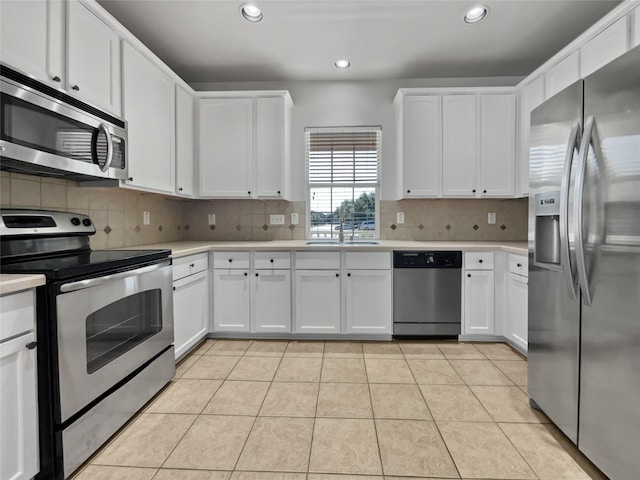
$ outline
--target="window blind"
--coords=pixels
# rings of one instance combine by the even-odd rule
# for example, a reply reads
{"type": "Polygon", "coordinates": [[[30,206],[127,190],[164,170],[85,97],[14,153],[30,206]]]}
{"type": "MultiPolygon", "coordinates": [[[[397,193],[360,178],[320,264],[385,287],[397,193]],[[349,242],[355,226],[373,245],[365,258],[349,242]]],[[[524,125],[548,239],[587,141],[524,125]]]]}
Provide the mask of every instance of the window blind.
{"type": "Polygon", "coordinates": [[[335,130],[311,129],[306,131],[306,150],[308,179],[310,185],[339,185],[344,186],[367,185],[376,185],[379,181],[379,172],[380,142],[381,132],[380,128],[335,130]]]}

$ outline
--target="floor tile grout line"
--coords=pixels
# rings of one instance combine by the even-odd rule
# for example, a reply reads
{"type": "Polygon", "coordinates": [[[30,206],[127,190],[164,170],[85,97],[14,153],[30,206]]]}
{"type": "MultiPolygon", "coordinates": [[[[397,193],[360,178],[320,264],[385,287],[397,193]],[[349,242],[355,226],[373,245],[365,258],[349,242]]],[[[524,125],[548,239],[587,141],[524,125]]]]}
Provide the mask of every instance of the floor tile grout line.
{"type": "Polygon", "coordinates": [[[307,464],[307,470],[305,478],[308,479],[309,475],[310,466],[313,449],[313,443],[315,432],[315,428],[317,419],[317,415],[319,400],[320,391],[322,380],[322,374],[324,363],[324,355],[326,348],[326,340],[323,345],[320,369],[320,373],[318,385],[318,390],[316,398],[316,403],[314,413],[312,430],[311,435],[311,439],[309,451],[309,456],[307,464]]]}
{"type": "Polygon", "coordinates": [[[410,367],[409,368],[410,372],[413,377],[419,392],[424,401],[431,416],[432,421],[445,448],[458,475],[458,478],[462,478],[462,476],[445,440],[427,402],[414,374],[410,367]]]}
{"type": "MultiPolygon", "coordinates": [[[[378,448],[378,452],[381,470],[381,473],[384,479],[385,473],[385,469],[384,464],[382,458],[379,435],[378,434],[377,427],[374,410],[369,379],[367,365],[366,358],[364,362],[365,366],[365,373],[367,380],[367,389],[368,389],[372,415],[373,416],[372,420],[374,428],[374,432],[376,437],[376,443],[378,448]]],[[[406,368],[409,368],[408,363],[406,368]]]]}
{"type": "Polygon", "coordinates": [[[510,437],[507,434],[501,427],[499,422],[495,422],[498,428],[502,434],[506,437],[508,441],[513,447],[520,457],[530,469],[533,474],[535,475],[536,479],[539,479],[540,477],[533,467],[526,459],[523,454],[512,441],[510,437]]]}

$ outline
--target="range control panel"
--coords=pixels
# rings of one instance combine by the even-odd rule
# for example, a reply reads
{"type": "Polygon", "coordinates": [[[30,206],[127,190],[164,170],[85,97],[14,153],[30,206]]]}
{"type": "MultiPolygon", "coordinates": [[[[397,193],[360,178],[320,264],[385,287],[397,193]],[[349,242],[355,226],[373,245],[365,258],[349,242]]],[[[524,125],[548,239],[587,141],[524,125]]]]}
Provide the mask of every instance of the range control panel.
{"type": "Polygon", "coordinates": [[[462,251],[417,251],[394,251],[394,268],[462,268],[462,251]]]}

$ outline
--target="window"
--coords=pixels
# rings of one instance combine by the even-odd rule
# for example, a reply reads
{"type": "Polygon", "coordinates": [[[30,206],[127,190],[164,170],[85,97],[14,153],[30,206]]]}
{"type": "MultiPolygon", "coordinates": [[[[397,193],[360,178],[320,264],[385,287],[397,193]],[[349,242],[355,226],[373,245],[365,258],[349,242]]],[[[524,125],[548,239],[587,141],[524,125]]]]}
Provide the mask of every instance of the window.
{"type": "Polygon", "coordinates": [[[381,128],[377,127],[355,127],[353,128],[309,128],[305,130],[306,157],[309,199],[308,204],[308,238],[337,238],[339,234],[341,210],[344,216],[344,232],[346,238],[378,238],[378,202],[381,128]]]}

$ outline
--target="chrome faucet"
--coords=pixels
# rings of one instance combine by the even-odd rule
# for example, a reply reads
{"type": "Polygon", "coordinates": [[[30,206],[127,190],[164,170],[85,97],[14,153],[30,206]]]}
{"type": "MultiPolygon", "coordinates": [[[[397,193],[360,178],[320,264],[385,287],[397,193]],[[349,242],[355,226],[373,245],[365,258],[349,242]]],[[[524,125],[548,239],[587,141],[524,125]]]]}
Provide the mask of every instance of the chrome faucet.
{"type": "Polygon", "coordinates": [[[339,220],[339,242],[340,244],[344,243],[344,207],[342,206],[340,207],[339,220]]]}

